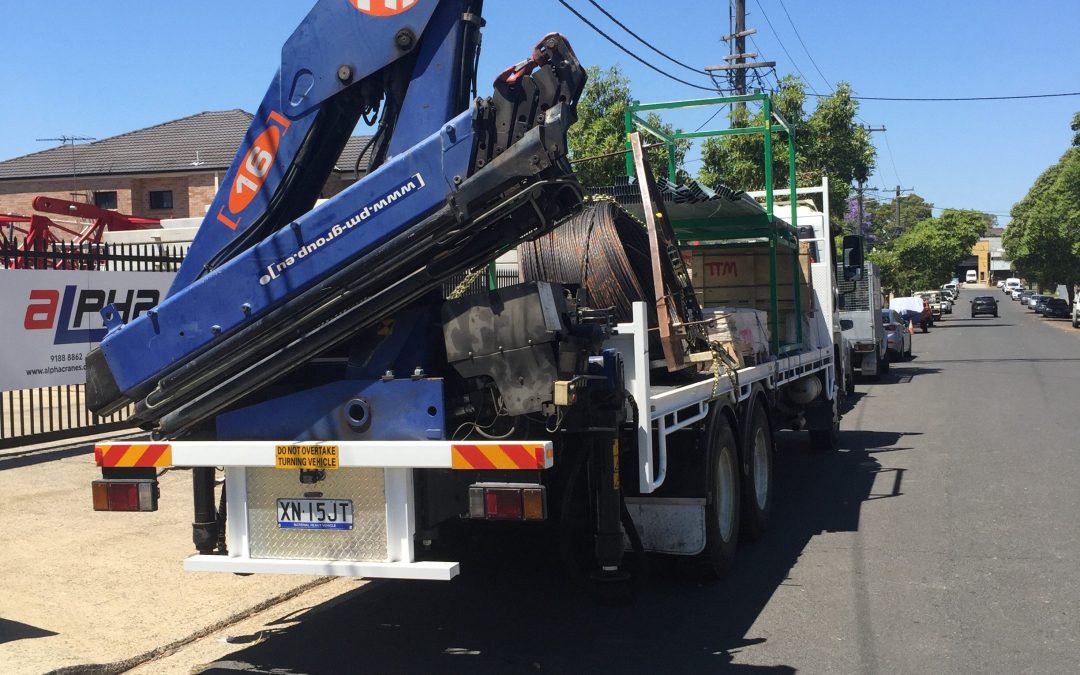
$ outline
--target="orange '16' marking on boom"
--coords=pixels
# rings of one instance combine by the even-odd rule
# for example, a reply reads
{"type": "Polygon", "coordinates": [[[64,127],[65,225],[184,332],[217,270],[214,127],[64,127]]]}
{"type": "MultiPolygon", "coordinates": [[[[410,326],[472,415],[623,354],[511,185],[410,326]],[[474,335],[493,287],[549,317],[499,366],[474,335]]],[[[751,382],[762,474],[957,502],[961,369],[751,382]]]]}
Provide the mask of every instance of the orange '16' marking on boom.
{"type": "MultiPolygon", "coordinates": [[[[228,204],[228,211],[235,217],[247,208],[261,189],[274,162],[281,138],[288,130],[291,122],[276,112],[270,112],[267,121],[268,126],[255,140],[244,156],[230,189],[228,204]]],[[[226,216],[224,207],[218,212],[217,219],[231,229],[235,230],[241,221],[238,217],[234,220],[226,216]]]]}
{"type": "Polygon", "coordinates": [[[416,4],[417,0],[350,0],[350,3],[361,12],[372,16],[381,17],[392,16],[406,11],[410,9],[416,4]]]}

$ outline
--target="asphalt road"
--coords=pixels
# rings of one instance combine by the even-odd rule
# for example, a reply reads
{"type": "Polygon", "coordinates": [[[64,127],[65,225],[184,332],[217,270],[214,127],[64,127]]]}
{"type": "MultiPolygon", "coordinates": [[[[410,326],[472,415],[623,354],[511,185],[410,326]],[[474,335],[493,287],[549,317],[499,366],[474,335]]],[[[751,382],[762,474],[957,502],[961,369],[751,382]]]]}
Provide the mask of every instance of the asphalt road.
{"type": "Polygon", "coordinates": [[[312,610],[205,668],[202,672],[523,673],[799,672],[825,673],[1080,673],[1080,442],[1076,441],[1080,394],[1080,333],[1063,321],[1042,321],[997,291],[981,291],[1000,298],[1001,317],[966,318],[967,302],[977,292],[964,290],[954,314],[914,342],[914,360],[897,364],[879,383],[859,383],[855,404],[843,421],[842,453],[814,455],[799,434],[781,435],[773,524],[763,541],[742,547],[736,566],[724,581],[707,586],[667,573],[656,573],[631,606],[602,608],[565,583],[549,555],[520,541],[477,540],[463,560],[463,575],[452,583],[374,582],[329,608],[312,610]]]}

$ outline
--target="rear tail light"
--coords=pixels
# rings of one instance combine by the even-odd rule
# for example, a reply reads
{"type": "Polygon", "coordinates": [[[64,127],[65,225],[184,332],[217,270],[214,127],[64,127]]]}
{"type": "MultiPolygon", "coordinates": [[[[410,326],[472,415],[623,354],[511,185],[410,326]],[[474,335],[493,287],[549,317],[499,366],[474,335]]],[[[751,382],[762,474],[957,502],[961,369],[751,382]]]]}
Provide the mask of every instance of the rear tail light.
{"type": "Polygon", "coordinates": [[[544,486],[535,484],[480,483],[469,486],[469,518],[474,519],[501,520],[527,520],[534,521],[546,519],[546,490],[544,486]]]}
{"type": "Polygon", "coordinates": [[[891,331],[896,331],[898,327],[898,325],[894,323],[887,323],[889,324],[885,324],[884,328],[888,331],[893,332],[891,331]]]}
{"type": "Polygon", "coordinates": [[[95,511],[156,511],[158,502],[158,490],[157,481],[151,479],[129,480],[120,480],[104,479],[93,481],[92,486],[93,507],[95,511]]]}

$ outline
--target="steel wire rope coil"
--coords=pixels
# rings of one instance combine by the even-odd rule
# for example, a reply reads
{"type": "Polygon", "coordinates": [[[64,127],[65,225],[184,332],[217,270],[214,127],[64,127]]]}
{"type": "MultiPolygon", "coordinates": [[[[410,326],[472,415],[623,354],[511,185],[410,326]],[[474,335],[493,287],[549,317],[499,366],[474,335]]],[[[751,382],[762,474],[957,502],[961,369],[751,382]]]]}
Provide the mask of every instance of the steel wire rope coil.
{"type": "MultiPolygon", "coordinates": [[[[629,322],[632,317],[632,302],[644,301],[647,306],[649,328],[655,329],[658,325],[654,299],[649,241],[647,230],[613,201],[601,201],[589,205],[580,213],[545,235],[518,246],[518,265],[525,281],[548,281],[583,289],[585,303],[592,308],[613,308],[617,322],[629,322]]],[[[658,333],[650,330],[650,344],[656,339],[655,347],[659,350],[658,333]]]]}

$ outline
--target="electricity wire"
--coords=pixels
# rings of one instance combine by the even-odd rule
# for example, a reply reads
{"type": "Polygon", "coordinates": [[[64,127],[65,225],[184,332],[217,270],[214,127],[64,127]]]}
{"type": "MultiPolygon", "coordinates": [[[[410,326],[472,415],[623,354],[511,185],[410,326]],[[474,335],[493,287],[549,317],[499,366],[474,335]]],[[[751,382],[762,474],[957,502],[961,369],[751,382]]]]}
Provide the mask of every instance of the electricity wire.
{"type": "Polygon", "coordinates": [[[816,63],[809,51],[789,13],[783,1],[779,0],[778,1],[795,33],[796,36],[803,48],[810,61],[829,89],[834,91],[835,89],[827,77],[826,78],[816,63]]]}
{"type": "Polygon", "coordinates": [[[566,2],[566,0],[558,0],[560,4],[573,14],[589,27],[616,47],[635,60],[656,72],[670,79],[693,88],[716,93],[716,88],[701,86],[687,81],[673,75],[663,70],[651,63],[643,59],[626,48],[581,14],[566,2]]]}
{"type": "MultiPolygon", "coordinates": [[[[987,101],[1017,100],[1080,96],[1080,91],[1075,92],[1067,92],[1023,95],[989,96],[955,97],[885,97],[863,96],[850,96],[850,98],[857,100],[888,101],[913,102],[954,102],[987,101]]],[[[825,97],[830,96],[815,93],[814,96],[825,97]]]]}
{"type": "MultiPolygon", "coordinates": [[[[1010,212],[994,211],[968,207],[964,208],[952,206],[942,206],[930,205],[928,208],[934,211],[943,211],[947,210],[960,211],[972,211],[984,214],[1000,216],[1011,216],[1010,212]]],[[[894,190],[874,188],[864,188],[864,192],[871,192],[878,193],[882,195],[894,195],[894,190]]]]}
{"type": "MultiPolygon", "coordinates": [[[[760,58],[767,61],[768,60],[765,56],[763,52],[757,44],[753,36],[749,36],[750,40],[755,52],[758,54],[760,58]]],[[[775,68],[771,68],[766,75],[766,79],[770,73],[771,74],[776,85],[776,91],[779,91],[780,87],[780,81],[775,68]]]]}
{"type": "Polygon", "coordinates": [[[883,131],[882,133],[885,140],[886,146],[889,156],[890,162],[892,166],[897,185],[902,185],[904,182],[900,178],[897,169],[894,157],[888,137],[887,132],[883,131]]]}
{"type": "Polygon", "coordinates": [[[795,60],[788,51],[771,21],[758,0],[755,0],[756,3],[770,29],[784,53],[788,58],[794,68],[812,94],[816,96],[824,96],[817,93],[810,84],[808,79],[798,66],[795,60]]]}
{"type": "Polygon", "coordinates": [[[706,72],[702,69],[691,66],[679,60],[672,57],[656,47],[640,36],[620,21],[610,13],[595,0],[588,0],[592,5],[614,23],[654,52],[668,60],[690,71],[700,75],[706,72]]]}

